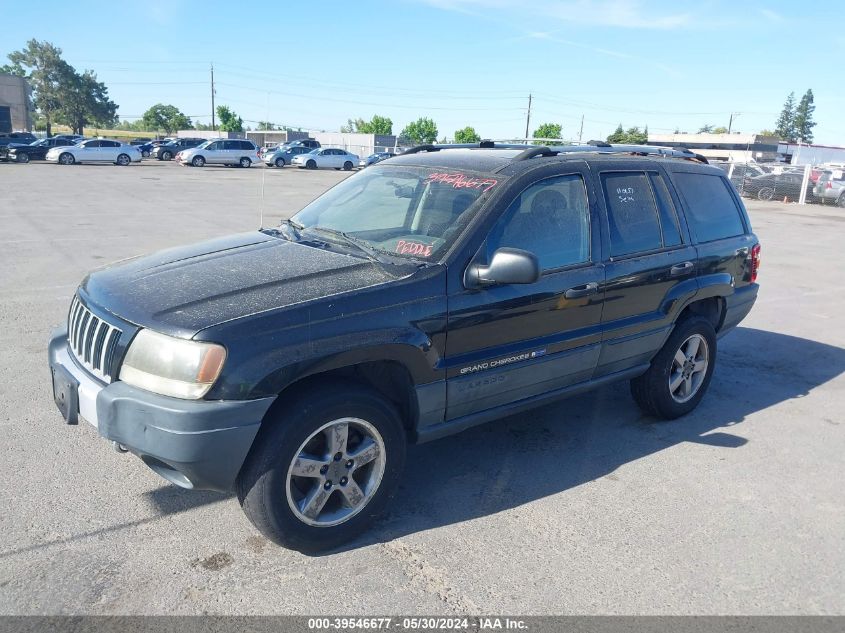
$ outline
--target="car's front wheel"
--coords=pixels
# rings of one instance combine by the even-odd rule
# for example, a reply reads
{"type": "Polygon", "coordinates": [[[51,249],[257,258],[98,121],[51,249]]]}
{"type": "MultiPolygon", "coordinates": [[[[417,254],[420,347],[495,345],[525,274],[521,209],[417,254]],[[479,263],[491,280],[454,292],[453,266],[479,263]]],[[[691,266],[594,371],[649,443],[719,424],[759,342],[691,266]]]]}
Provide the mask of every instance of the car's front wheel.
{"type": "Polygon", "coordinates": [[[306,165],[305,165],[307,169],[314,169],[318,168],[316,163],[313,159],[309,159],[306,163],[306,165]]]}
{"type": "Polygon", "coordinates": [[[387,505],[398,483],[405,459],[406,441],[404,430],[397,409],[378,393],[366,387],[332,383],[317,386],[303,392],[267,419],[238,478],[238,496],[245,514],[266,537],[283,546],[303,551],[320,551],[340,545],[362,532],[387,505]]]}
{"type": "Polygon", "coordinates": [[[764,201],[769,201],[773,199],[775,192],[774,188],[770,187],[763,187],[757,192],[757,196],[759,200],[764,201]]]}
{"type": "Polygon", "coordinates": [[[172,156],[172,153],[168,151],[164,151],[159,155],[159,159],[162,160],[167,161],[171,160],[172,156]]]}
{"type": "Polygon", "coordinates": [[[691,316],[678,323],[667,341],[652,361],[647,372],[631,381],[631,392],[636,402],[644,412],[663,419],[675,419],[690,412],[699,404],[709,385],[715,365],[716,355],[716,334],[712,324],[708,319],[698,316],[691,316]]]}
{"type": "Polygon", "coordinates": [[[206,161],[205,160],[202,156],[196,156],[192,159],[191,164],[195,167],[202,167],[204,166],[206,161]]]}
{"type": "Polygon", "coordinates": [[[30,161],[30,157],[28,153],[24,152],[21,152],[17,154],[17,162],[22,163],[27,163],[30,161]]]}
{"type": "Polygon", "coordinates": [[[841,193],[843,194],[840,194],[836,201],[836,205],[839,207],[845,207],[845,192],[841,193]]]}

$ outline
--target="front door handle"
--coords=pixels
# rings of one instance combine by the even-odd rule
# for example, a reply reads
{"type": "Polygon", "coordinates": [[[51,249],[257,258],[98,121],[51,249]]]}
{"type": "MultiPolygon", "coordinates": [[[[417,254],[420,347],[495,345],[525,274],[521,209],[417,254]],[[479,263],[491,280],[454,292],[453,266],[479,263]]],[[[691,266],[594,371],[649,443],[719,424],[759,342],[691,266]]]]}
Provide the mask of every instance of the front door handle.
{"type": "Polygon", "coordinates": [[[670,271],[670,275],[673,277],[683,276],[688,274],[692,272],[694,266],[692,262],[687,261],[680,264],[677,264],[671,267],[670,271]]]}
{"type": "Polygon", "coordinates": [[[565,298],[570,299],[580,298],[594,294],[598,291],[598,283],[594,282],[591,282],[586,284],[568,289],[564,294],[565,298]]]}

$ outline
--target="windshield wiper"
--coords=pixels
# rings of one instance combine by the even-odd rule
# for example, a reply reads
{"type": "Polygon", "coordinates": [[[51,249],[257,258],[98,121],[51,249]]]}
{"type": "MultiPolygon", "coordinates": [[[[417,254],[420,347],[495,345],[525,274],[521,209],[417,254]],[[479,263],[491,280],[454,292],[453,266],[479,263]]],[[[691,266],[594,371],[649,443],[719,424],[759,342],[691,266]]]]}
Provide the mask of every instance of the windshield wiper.
{"type": "Polygon", "coordinates": [[[332,236],[341,238],[342,242],[347,245],[352,246],[361,253],[363,253],[369,260],[384,263],[384,260],[378,250],[369,245],[365,240],[352,236],[345,232],[324,227],[315,226],[306,228],[307,231],[319,233],[328,234],[332,236]]]}
{"type": "Polygon", "coordinates": [[[297,242],[301,240],[301,236],[300,232],[303,226],[288,219],[282,221],[279,227],[275,227],[263,229],[263,232],[267,233],[282,234],[291,241],[295,241],[297,242]]]}

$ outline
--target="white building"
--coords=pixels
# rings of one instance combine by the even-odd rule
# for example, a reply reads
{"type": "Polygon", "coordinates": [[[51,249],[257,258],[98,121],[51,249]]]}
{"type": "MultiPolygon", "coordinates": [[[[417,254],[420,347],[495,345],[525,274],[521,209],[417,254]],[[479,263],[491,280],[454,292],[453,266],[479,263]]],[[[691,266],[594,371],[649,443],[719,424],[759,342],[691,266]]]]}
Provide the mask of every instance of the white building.
{"type": "Polygon", "coordinates": [[[6,133],[14,131],[30,131],[32,127],[29,104],[29,87],[25,78],[13,75],[0,74],[0,133],[6,133]]]}
{"type": "Polygon", "coordinates": [[[396,147],[396,137],[392,135],[383,135],[333,132],[311,132],[311,137],[319,141],[322,146],[340,148],[359,156],[364,157],[376,152],[391,151],[396,147]]]}
{"type": "Polygon", "coordinates": [[[686,148],[709,159],[736,162],[773,162],[778,160],[778,148],[779,140],[775,137],[739,133],[725,134],[658,134],[648,133],[648,145],[686,148]]]}
{"type": "Polygon", "coordinates": [[[807,144],[800,144],[780,143],[778,147],[778,151],[784,161],[794,165],[820,165],[830,163],[835,163],[840,164],[845,163],[845,148],[834,146],[807,144]]]}

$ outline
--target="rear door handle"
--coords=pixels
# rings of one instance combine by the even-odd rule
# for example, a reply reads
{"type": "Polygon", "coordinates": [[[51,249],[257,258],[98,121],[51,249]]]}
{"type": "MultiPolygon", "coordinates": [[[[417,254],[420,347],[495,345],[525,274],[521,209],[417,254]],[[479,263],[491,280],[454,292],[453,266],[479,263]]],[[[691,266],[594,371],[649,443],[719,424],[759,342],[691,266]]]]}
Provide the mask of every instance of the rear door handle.
{"type": "Polygon", "coordinates": [[[565,298],[570,299],[580,298],[594,294],[598,291],[598,283],[594,282],[591,282],[586,284],[568,289],[564,294],[565,298]]]}
{"type": "Polygon", "coordinates": [[[677,264],[671,267],[670,271],[670,275],[674,277],[687,275],[692,272],[693,266],[692,262],[687,261],[680,264],[677,264]]]}

